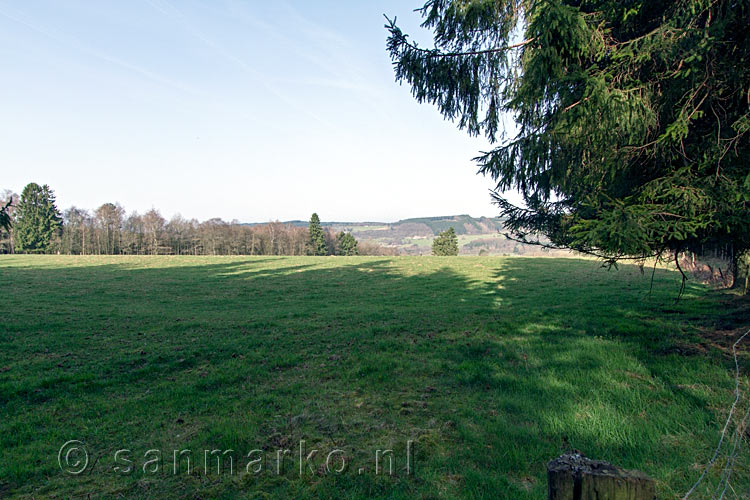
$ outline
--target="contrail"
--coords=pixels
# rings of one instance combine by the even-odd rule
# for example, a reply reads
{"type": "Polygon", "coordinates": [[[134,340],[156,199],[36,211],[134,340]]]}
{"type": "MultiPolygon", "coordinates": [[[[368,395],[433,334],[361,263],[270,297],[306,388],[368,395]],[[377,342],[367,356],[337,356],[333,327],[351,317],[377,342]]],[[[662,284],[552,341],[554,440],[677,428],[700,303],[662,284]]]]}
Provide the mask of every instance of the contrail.
{"type": "MultiPolygon", "coordinates": [[[[171,18],[182,24],[192,36],[199,40],[212,49],[221,56],[234,63],[242,70],[249,74],[267,90],[280,99],[292,108],[299,109],[300,106],[283,93],[280,92],[267,82],[267,78],[242,59],[224,48],[219,44],[209,38],[191,24],[180,11],[179,9],[166,0],[163,0],[172,12],[169,12],[151,0],[146,0],[147,3],[166,16],[171,18]]],[[[334,124],[314,113],[308,109],[300,109],[307,115],[322,124],[333,129],[339,128],[334,124]]]]}
{"type": "Polygon", "coordinates": [[[203,93],[197,90],[180,82],[176,82],[138,66],[98,51],[79,42],[53,33],[45,29],[1,10],[0,11],[0,16],[4,17],[44,36],[86,54],[115,65],[145,77],[153,81],[169,87],[175,88],[191,94],[201,95],[203,93]]]}

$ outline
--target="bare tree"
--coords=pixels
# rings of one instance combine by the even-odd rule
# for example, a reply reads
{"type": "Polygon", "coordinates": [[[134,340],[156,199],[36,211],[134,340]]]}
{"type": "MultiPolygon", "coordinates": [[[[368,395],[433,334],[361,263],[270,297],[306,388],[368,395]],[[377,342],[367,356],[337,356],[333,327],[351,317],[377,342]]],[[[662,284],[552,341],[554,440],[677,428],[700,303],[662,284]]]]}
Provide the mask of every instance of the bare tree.
{"type": "Polygon", "coordinates": [[[166,221],[156,209],[152,208],[142,216],[143,221],[144,233],[148,254],[155,255],[160,252],[162,234],[164,231],[166,221]]]}
{"type": "MultiPolygon", "coordinates": [[[[118,203],[106,203],[97,208],[93,213],[72,206],[64,214],[64,222],[59,248],[63,254],[123,254],[142,255],[146,254],[205,255],[304,255],[308,238],[308,228],[276,221],[256,225],[239,223],[236,219],[229,223],[219,218],[214,218],[201,222],[176,215],[167,222],[155,208],[142,215],[135,212],[126,217],[124,209],[118,203]]],[[[330,249],[335,252],[336,237],[329,229],[324,235],[330,249]]],[[[9,252],[7,245],[0,237],[0,252],[9,252]]],[[[386,253],[385,249],[378,247],[380,253],[386,253]]]]}
{"type": "Polygon", "coordinates": [[[99,243],[99,253],[108,254],[119,254],[121,245],[121,231],[123,222],[124,210],[119,204],[105,203],[95,210],[94,214],[97,227],[97,239],[99,243]]]}

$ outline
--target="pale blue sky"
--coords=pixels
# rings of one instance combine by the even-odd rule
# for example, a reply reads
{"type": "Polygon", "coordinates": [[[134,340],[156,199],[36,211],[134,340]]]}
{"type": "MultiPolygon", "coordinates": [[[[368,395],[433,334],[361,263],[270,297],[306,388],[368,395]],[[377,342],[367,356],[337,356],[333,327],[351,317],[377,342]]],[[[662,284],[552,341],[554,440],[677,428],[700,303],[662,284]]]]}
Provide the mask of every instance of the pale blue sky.
{"type": "Polygon", "coordinates": [[[406,217],[450,214],[495,215],[488,193],[492,181],[476,175],[472,157],[489,146],[482,138],[470,138],[442,118],[434,107],[414,102],[408,87],[396,85],[386,48],[383,13],[399,16],[399,22],[412,31],[417,30],[419,1],[258,1],[216,0],[199,2],[178,0],[0,0],[0,93],[3,110],[0,125],[1,187],[19,191],[30,181],[49,184],[56,192],[59,206],[93,208],[105,202],[120,202],[128,211],[158,208],[167,217],[177,213],[202,220],[212,217],[250,221],[305,219],[316,210],[324,220],[395,220],[406,217]]]}

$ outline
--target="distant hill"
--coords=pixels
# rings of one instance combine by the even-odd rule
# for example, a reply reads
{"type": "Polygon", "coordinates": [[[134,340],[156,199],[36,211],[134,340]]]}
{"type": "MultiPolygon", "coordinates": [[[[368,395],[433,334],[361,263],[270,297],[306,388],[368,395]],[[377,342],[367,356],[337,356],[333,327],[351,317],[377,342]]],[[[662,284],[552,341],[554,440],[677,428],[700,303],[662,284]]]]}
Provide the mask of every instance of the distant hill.
{"type": "MultiPolygon", "coordinates": [[[[453,226],[459,238],[459,252],[464,255],[541,255],[550,253],[537,246],[524,245],[508,239],[503,234],[504,228],[502,219],[495,217],[474,217],[464,214],[458,215],[411,218],[391,223],[381,222],[355,222],[323,221],[322,225],[336,232],[344,231],[349,232],[359,241],[372,240],[384,246],[398,249],[399,253],[405,255],[430,255],[432,241],[437,234],[453,226]]],[[[284,223],[298,226],[308,226],[308,221],[295,220],[284,223]]]]}
{"type": "Polygon", "coordinates": [[[456,216],[432,217],[415,218],[402,220],[393,225],[412,224],[422,224],[430,228],[435,236],[453,226],[457,234],[486,234],[499,232],[503,227],[501,218],[491,218],[485,217],[475,218],[468,215],[458,215],[456,216]]]}
{"type": "MultiPolygon", "coordinates": [[[[426,217],[405,219],[391,223],[370,221],[360,222],[321,221],[322,226],[360,233],[372,230],[380,231],[385,229],[401,233],[405,232],[410,235],[419,233],[436,235],[452,226],[457,234],[483,234],[496,233],[502,229],[502,221],[498,218],[481,217],[477,218],[465,215],[426,217]]],[[[303,227],[308,226],[308,221],[300,220],[290,220],[282,223],[303,227]]],[[[265,223],[250,223],[246,225],[259,225],[265,223]]]]}
{"type": "Polygon", "coordinates": [[[536,246],[524,245],[508,239],[504,235],[504,227],[502,219],[494,217],[474,217],[464,214],[459,215],[413,218],[401,220],[393,223],[379,223],[375,222],[355,223],[329,222],[324,224],[336,231],[350,231],[359,241],[372,240],[384,246],[397,248],[400,254],[409,255],[430,255],[432,241],[437,234],[451,227],[458,233],[460,255],[540,255],[549,253],[536,246]]]}

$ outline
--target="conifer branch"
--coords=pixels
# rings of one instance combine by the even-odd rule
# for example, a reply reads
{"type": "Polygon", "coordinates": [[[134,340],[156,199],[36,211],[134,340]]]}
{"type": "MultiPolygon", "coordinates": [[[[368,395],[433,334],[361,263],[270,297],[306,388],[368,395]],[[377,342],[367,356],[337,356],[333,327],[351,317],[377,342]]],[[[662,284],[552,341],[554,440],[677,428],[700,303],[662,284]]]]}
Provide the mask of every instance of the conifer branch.
{"type": "Polygon", "coordinates": [[[493,48],[460,52],[442,52],[438,49],[425,49],[420,47],[415,43],[408,42],[407,38],[395,24],[396,18],[392,20],[385,15],[384,16],[389,23],[384,26],[391,32],[393,41],[393,48],[401,48],[405,46],[407,50],[410,50],[424,54],[428,57],[434,57],[445,58],[469,56],[482,55],[503,52],[522,47],[534,41],[536,37],[530,38],[518,43],[502,47],[493,48]]]}

